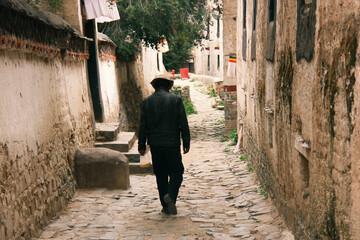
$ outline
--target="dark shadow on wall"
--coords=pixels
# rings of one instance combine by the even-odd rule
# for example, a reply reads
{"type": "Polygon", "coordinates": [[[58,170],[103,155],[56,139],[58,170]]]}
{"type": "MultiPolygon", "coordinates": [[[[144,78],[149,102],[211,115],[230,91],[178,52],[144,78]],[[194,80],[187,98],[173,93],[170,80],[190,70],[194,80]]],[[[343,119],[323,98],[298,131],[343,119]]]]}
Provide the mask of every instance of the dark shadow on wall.
{"type": "Polygon", "coordinates": [[[128,131],[137,132],[140,122],[140,118],[141,104],[143,100],[144,96],[141,86],[139,84],[139,77],[141,77],[140,69],[137,69],[136,60],[131,60],[126,62],[124,61],[119,61],[118,66],[119,74],[118,74],[120,94],[120,113],[119,117],[120,123],[120,127],[121,131],[128,131]]]}

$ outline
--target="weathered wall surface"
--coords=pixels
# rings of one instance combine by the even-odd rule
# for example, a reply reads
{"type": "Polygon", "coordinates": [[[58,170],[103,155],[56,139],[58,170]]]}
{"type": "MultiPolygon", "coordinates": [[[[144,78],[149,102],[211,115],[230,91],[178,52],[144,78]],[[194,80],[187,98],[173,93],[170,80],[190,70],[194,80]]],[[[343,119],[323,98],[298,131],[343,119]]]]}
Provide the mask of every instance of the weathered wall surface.
{"type": "Polygon", "coordinates": [[[237,0],[223,0],[223,77],[224,97],[225,125],[225,131],[229,132],[234,129],[237,129],[237,102],[236,79],[236,62],[229,62],[231,57],[231,61],[236,61],[237,41],[236,42],[237,31],[237,27],[236,23],[237,19],[237,0]]]}
{"type": "Polygon", "coordinates": [[[120,99],[119,82],[117,77],[116,68],[116,61],[117,59],[115,53],[116,45],[112,42],[110,38],[104,34],[98,33],[99,43],[98,50],[99,48],[99,80],[101,92],[103,108],[103,122],[118,122],[120,113],[120,99]]]}
{"type": "Polygon", "coordinates": [[[86,75],[85,62],[67,63],[57,60],[50,60],[34,57],[30,55],[15,51],[8,52],[1,49],[0,54],[0,93],[1,117],[0,130],[0,165],[2,170],[0,176],[1,199],[0,222],[0,239],[16,239],[22,236],[26,238],[33,235],[50,220],[53,215],[61,209],[72,196],[75,190],[75,184],[72,172],[74,152],[76,148],[92,146],[93,137],[93,127],[90,108],[86,75]]]}
{"type": "Polygon", "coordinates": [[[253,32],[254,0],[240,0],[238,4],[238,38],[237,42],[238,68],[237,88],[238,96],[238,123],[244,126],[244,147],[263,184],[274,198],[289,225],[293,230],[298,239],[356,239],[360,233],[358,216],[360,212],[359,177],[359,150],[355,148],[359,143],[358,115],[359,97],[359,81],[356,81],[359,74],[359,25],[360,17],[358,11],[360,3],[356,0],[328,2],[310,1],[257,1],[255,39],[253,32]],[[243,23],[245,3],[246,1],[246,24],[243,23]],[[255,49],[255,59],[251,52],[255,49]]]}
{"type": "Polygon", "coordinates": [[[75,182],[73,176],[73,157],[76,148],[88,147],[93,146],[94,137],[93,132],[92,111],[90,105],[87,79],[85,41],[78,36],[64,23],[59,24],[56,31],[53,23],[43,15],[28,7],[22,8],[22,14],[18,14],[17,9],[18,5],[7,5],[8,1],[2,1],[0,8],[1,21],[0,28],[0,159],[0,239],[30,239],[61,209],[72,196],[75,190],[75,182]],[[38,34],[33,35],[28,29],[31,29],[38,34]]]}
{"type": "MultiPolygon", "coordinates": [[[[137,131],[139,126],[141,105],[143,99],[147,97],[154,92],[154,91],[150,83],[153,78],[159,73],[157,66],[157,53],[155,50],[147,48],[143,48],[141,55],[138,55],[136,59],[127,62],[117,61],[117,77],[119,85],[120,97],[120,126],[122,131],[137,131]]],[[[160,70],[164,70],[162,62],[162,54],[159,53],[160,70]]]]}
{"type": "Polygon", "coordinates": [[[162,53],[157,51],[157,50],[147,47],[142,47],[141,54],[141,58],[137,59],[142,61],[142,68],[143,66],[142,72],[140,72],[143,76],[139,78],[138,82],[143,82],[145,88],[149,90],[152,90],[152,85],[151,87],[150,83],[154,77],[158,74],[165,73],[166,71],[165,66],[164,68],[162,53]]]}
{"type": "Polygon", "coordinates": [[[100,77],[100,83],[103,100],[102,102],[103,104],[104,115],[103,122],[118,122],[119,120],[120,109],[119,96],[120,92],[119,91],[118,81],[116,73],[116,62],[111,60],[107,59],[99,61],[100,77]]]}

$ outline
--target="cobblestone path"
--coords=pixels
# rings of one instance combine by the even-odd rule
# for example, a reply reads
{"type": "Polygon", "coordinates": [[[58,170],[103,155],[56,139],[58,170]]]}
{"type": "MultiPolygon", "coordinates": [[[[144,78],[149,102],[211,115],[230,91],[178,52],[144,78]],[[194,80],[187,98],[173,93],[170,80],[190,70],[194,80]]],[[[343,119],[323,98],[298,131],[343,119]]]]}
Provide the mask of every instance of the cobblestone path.
{"type": "Polygon", "coordinates": [[[184,156],[185,173],[177,204],[179,214],[175,216],[160,214],[161,207],[158,198],[155,179],[154,175],[130,175],[131,188],[127,190],[108,190],[104,189],[88,190],[78,190],[75,196],[64,211],[45,228],[39,239],[152,239],[156,240],[217,239],[221,240],[234,239],[294,240],[293,236],[285,227],[284,223],[279,217],[270,199],[266,198],[256,180],[256,176],[240,157],[230,152],[224,152],[225,148],[235,148],[227,146],[229,142],[221,143],[217,136],[223,129],[224,112],[211,108],[211,100],[203,93],[205,89],[200,83],[185,81],[175,81],[179,85],[190,85],[192,99],[195,103],[198,114],[189,116],[189,122],[191,127],[192,141],[190,152],[184,156]]]}

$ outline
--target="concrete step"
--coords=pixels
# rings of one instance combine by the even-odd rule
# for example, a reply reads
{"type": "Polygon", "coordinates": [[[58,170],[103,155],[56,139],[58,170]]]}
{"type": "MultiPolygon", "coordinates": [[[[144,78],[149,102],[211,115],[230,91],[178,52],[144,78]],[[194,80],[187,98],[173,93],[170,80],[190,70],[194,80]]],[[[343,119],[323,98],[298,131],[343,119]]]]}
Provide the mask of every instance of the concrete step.
{"type": "MultiPolygon", "coordinates": [[[[125,152],[124,155],[128,158],[129,164],[129,168],[130,174],[153,174],[153,169],[152,165],[146,168],[140,167],[140,155],[138,152],[138,141],[135,141],[134,145],[130,150],[129,152],[125,152]]],[[[150,151],[150,149],[147,150],[150,151]]]]}
{"type": "Polygon", "coordinates": [[[95,137],[96,141],[115,141],[119,133],[119,128],[120,124],[115,122],[111,123],[95,123],[95,137]]]}
{"type": "Polygon", "coordinates": [[[152,164],[148,167],[140,167],[140,163],[129,163],[129,168],[130,174],[153,174],[153,168],[152,164]]]}
{"type": "Polygon", "coordinates": [[[124,152],[123,154],[128,158],[129,163],[139,163],[140,161],[140,154],[138,152],[138,146],[137,141],[135,141],[133,146],[132,147],[128,152],[124,152]]]}
{"type": "Polygon", "coordinates": [[[136,139],[136,137],[135,132],[122,132],[118,133],[116,140],[112,141],[100,142],[95,143],[95,147],[100,147],[107,148],[118,151],[124,153],[129,151],[133,146],[136,139]]]}

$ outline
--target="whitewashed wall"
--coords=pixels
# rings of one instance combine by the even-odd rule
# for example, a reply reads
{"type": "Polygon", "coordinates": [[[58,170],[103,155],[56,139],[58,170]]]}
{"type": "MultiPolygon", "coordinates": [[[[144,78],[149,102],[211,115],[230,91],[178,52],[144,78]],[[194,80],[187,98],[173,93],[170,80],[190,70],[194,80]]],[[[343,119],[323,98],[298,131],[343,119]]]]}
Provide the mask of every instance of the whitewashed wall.
{"type": "Polygon", "coordinates": [[[99,60],[100,81],[100,85],[101,91],[104,115],[104,122],[118,122],[119,120],[120,109],[119,86],[118,79],[117,79],[115,62],[111,60],[99,60]]]}
{"type": "Polygon", "coordinates": [[[76,148],[93,146],[93,132],[92,111],[90,105],[85,61],[68,62],[60,58],[50,59],[18,51],[6,50],[0,50],[0,170],[0,185],[1,189],[0,216],[4,221],[0,226],[0,239],[19,239],[22,233],[27,239],[36,234],[37,230],[43,227],[66,203],[73,196],[75,189],[75,182],[72,175],[73,163],[73,155],[76,148]]]}

